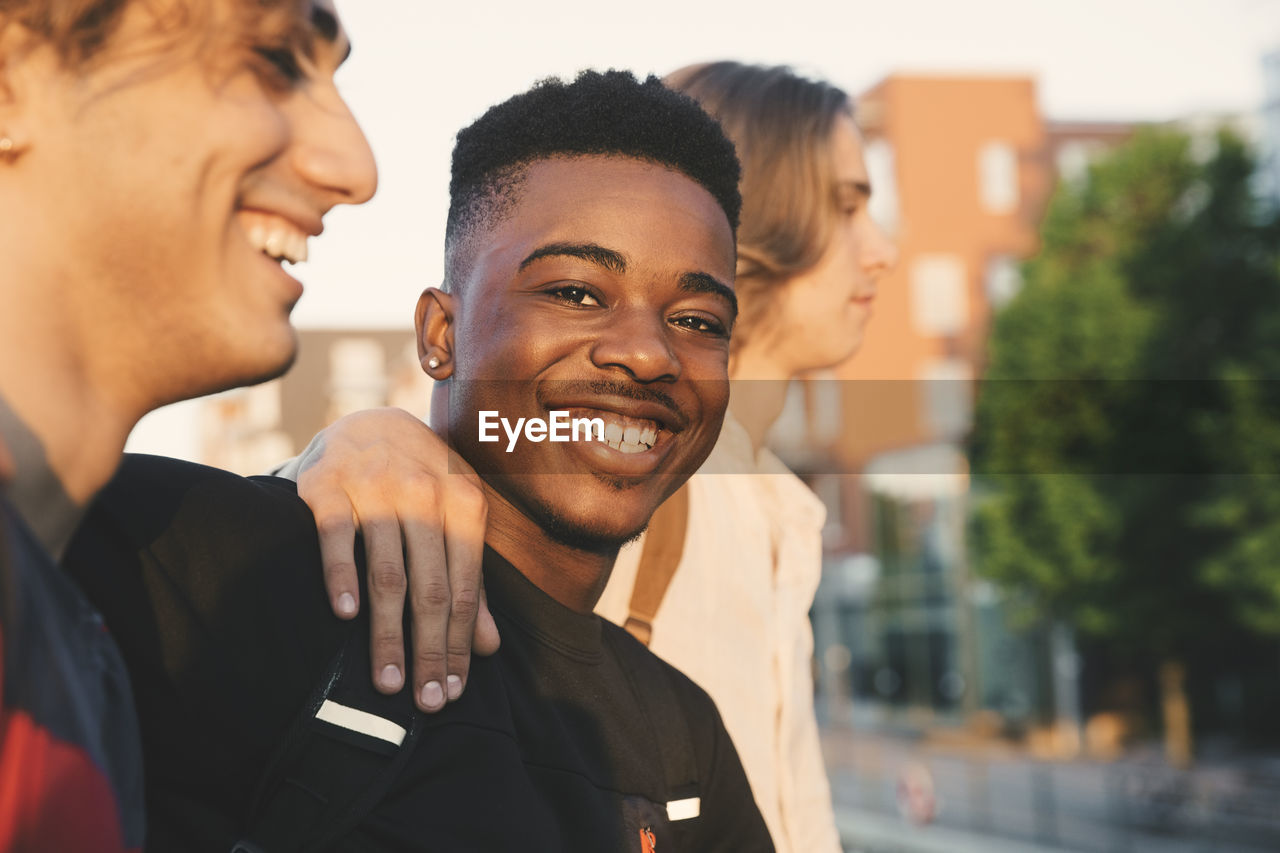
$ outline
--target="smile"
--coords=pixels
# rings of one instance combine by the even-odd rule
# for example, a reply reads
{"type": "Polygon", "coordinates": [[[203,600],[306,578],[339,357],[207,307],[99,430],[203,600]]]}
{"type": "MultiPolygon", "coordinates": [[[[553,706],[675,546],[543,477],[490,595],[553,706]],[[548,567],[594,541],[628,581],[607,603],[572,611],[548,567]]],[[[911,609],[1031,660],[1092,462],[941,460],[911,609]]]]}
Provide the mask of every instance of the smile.
{"type": "Polygon", "coordinates": [[[656,474],[679,445],[675,433],[658,420],[591,407],[572,407],[569,415],[574,418],[598,418],[604,422],[604,441],[592,440],[561,445],[598,474],[633,483],[644,481],[656,474]]]}
{"type": "Polygon", "coordinates": [[[308,257],[307,241],[308,235],[291,222],[276,215],[254,211],[240,211],[238,217],[251,246],[273,260],[284,261],[294,264],[305,262],[308,257]]]}
{"type": "Polygon", "coordinates": [[[658,443],[659,433],[663,431],[662,424],[655,420],[631,417],[607,410],[579,408],[570,410],[571,417],[580,418],[601,418],[604,423],[604,444],[624,454],[636,454],[651,450],[658,443]]]}
{"type": "Polygon", "coordinates": [[[603,425],[603,440],[573,441],[560,445],[563,451],[595,474],[635,484],[650,478],[663,468],[686,442],[681,440],[680,434],[696,424],[674,403],[654,394],[647,400],[625,393],[597,393],[568,393],[539,401],[550,410],[567,410],[571,419],[599,420],[603,425]]]}

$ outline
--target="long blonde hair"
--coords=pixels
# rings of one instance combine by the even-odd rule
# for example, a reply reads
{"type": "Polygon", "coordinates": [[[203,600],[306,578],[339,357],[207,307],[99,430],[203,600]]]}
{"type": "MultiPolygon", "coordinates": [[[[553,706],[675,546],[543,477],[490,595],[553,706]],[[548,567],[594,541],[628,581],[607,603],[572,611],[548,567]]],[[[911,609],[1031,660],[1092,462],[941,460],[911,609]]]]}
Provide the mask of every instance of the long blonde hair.
{"type": "Polygon", "coordinates": [[[835,122],[840,115],[853,116],[852,101],[845,92],[831,84],[802,77],[786,66],[770,67],[724,61],[684,67],[666,76],[665,84],[692,97],[717,119],[735,146],[742,166],[741,194],[744,202],[738,234],[737,289],[741,310],[733,338],[736,351],[759,326],[782,284],[818,263],[830,239],[837,213],[831,144],[835,122]]]}

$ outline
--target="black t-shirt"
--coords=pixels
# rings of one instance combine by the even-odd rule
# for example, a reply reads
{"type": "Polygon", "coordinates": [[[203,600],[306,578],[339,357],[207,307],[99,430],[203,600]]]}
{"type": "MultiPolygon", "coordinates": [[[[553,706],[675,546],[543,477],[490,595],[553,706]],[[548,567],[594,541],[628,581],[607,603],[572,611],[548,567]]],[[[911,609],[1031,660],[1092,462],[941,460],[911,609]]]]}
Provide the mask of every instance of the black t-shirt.
{"type": "MultiPolygon", "coordinates": [[[[435,715],[417,715],[422,729],[392,786],[351,835],[351,847],[378,850],[505,851],[642,851],[647,839],[655,852],[773,850],[731,741],[706,693],[620,630],[595,616],[575,613],[540,591],[494,551],[486,550],[484,565],[489,602],[503,638],[498,655],[475,659],[462,699],[435,715]],[[689,790],[673,790],[668,767],[683,747],[697,780],[696,809],[689,790]]],[[[147,764],[152,849],[221,849],[238,832],[268,757],[345,643],[348,654],[368,657],[367,622],[344,624],[332,617],[323,588],[313,520],[286,480],[244,479],[196,465],[134,456],[100,498],[67,555],[68,566],[86,566],[86,584],[116,633],[135,682],[147,764]]],[[[364,674],[344,685],[382,703],[364,674]]],[[[394,700],[410,713],[411,698],[405,690],[394,700]]]]}

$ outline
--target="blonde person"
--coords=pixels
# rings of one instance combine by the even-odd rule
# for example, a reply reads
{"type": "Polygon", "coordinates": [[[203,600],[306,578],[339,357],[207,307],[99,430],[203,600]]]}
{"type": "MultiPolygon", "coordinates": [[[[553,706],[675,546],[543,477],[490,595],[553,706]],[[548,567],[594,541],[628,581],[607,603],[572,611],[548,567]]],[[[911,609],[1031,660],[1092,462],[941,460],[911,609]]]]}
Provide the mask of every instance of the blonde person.
{"type": "MultiPolygon", "coordinates": [[[[738,235],[737,288],[741,310],[732,338],[730,377],[735,380],[723,429],[712,455],[688,485],[687,527],[679,561],[651,624],[650,648],[689,675],[713,696],[740,754],[756,799],[779,851],[807,853],[840,849],[814,714],[810,662],[814,646],[808,615],[820,577],[824,506],[764,445],[767,434],[781,412],[789,379],[841,363],[858,350],[879,280],[896,262],[896,250],[870,217],[867,206],[871,190],[850,97],[830,83],[804,78],[787,68],[719,62],[676,70],[664,82],[692,96],[720,120],[743,162],[743,213],[738,235]]],[[[300,490],[321,519],[333,519],[335,530],[365,529],[366,547],[386,570],[386,554],[399,550],[398,525],[445,531],[445,538],[484,524],[484,511],[452,511],[451,490],[464,487],[459,465],[422,423],[396,409],[350,415],[321,434],[300,460],[300,490]],[[391,529],[395,548],[370,536],[391,529]]],[[[628,621],[644,537],[621,553],[596,611],[619,625],[628,621]]],[[[332,536],[324,547],[330,596],[359,595],[348,539],[332,536]]],[[[407,574],[411,598],[419,568],[411,559],[407,574]]],[[[392,600],[404,583],[385,585],[392,600]]]]}

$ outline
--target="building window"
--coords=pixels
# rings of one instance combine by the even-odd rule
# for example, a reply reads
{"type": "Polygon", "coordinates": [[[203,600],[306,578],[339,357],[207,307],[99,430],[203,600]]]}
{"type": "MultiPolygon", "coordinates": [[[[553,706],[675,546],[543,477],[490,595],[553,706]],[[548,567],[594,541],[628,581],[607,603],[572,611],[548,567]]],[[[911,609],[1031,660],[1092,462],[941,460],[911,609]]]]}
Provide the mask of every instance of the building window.
{"type": "Polygon", "coordinates": [[[931,435],[943,438],[959,438],[971,429],[973,413],[973,372],[969,364],[961,359],[947,359],[932,362],[924,366],[921,372],[923,399],[922,413],[925,421],[924,426],[931,435]]]}
{"type": "Polygon", "coordinates": [[[387,385],[386,354],[382,345],[376,339],[365,337],[351,337],[335,340],[329,352],[329,409],[326,418],[331,421],[350,413],[386,404],[387,385]]]}
{"type": "Polygon", "coordinates": [[[865,162],[872,189],[872,193],[868,208],[872,219],[888,233],[896,234],[898,230],[899,216],[899,202],[896,181],[896,171],[893,147],[885,140],[875,139],[867,142],[864,149],[865,162]]]}
{"type": "Polygon", "coordinates": [[[911,268],[910,279],[913,322],[917,330],[924,335],[948,336],[960,333],[968,323],[968,300],[964,262],[957,256],[948,254],[922,254],[916,258],[911,268]]]}
{"type": "Polygon", "coordinates": [[[1019,200],[1018,174],[1018,161],[1016,149],[1007,142],[991,141],[980,147],[978,161],[980,201],[984,209],[993,214],[1009,214],[1016,211],[1019,200]]]}
{"type": "Polygon", "coordinates": [[[1007,255],[996,255],[989,260],[986,271],[985,286],[988,302],[993,310],[999,310],[1015,297],[1022,287],[1022,280],[1020,267],[1016,259],[1007,255]]]}

